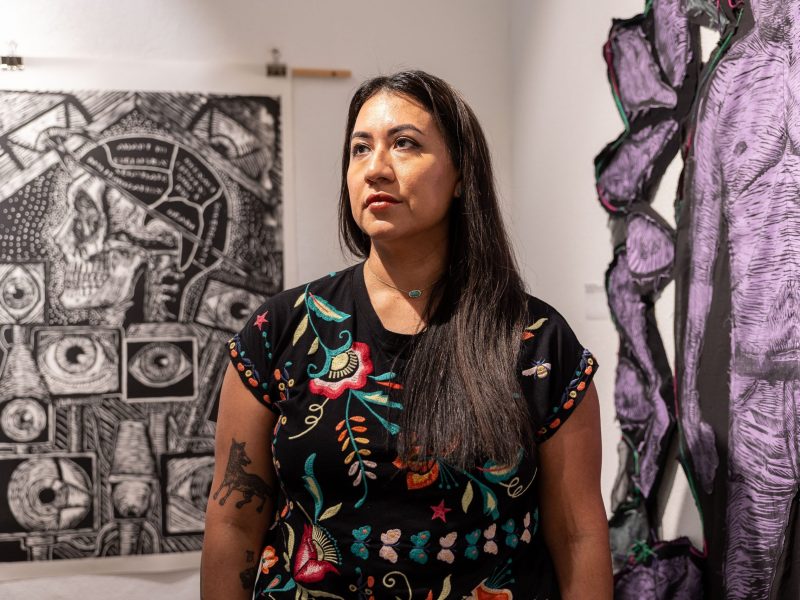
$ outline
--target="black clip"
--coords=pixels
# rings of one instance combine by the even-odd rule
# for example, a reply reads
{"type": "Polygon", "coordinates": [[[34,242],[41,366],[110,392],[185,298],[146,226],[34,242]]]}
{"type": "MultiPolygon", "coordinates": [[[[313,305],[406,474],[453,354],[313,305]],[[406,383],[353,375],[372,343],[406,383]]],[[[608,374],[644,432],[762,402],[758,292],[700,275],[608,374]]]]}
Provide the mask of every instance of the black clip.
{"type": "Polygon", "coordinates": [[[286,77],[287,73],[287,68],[286,64],[280,62],[281,52],[276,48],[272,48],[272,54],[273,58],[272,62],[268,63],[266,67],[266,72],[268,77],[286,77]]]}

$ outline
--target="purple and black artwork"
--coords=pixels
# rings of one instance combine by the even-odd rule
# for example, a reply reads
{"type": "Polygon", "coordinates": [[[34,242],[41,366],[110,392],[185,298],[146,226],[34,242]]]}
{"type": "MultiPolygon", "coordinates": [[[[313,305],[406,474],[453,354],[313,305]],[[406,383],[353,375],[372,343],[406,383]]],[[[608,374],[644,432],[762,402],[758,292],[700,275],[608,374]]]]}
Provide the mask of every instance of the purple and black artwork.
{"type": "MultiPolygon", "coordinates": [[[[800,476],[800,217],[800,102],[800,2],[653,0],[642,16],[615,22],[604,50],[611,85],[626,129],[595,161],[599,200],[611,214],[616,258],[607,275],[609,303],[622,339],[615,398],[625,441],[636,431],[647,431],[653,440],[664,432],[664,412],[672,409],[664,388],[665,409],[659,408],[649,386],[647,356],[659,356],[660,337],[642,337],[642,315],[669,279],[672,262],[676,287],[676,405],[687,473],[703,518],[707,567],[702,593],[647,585],[679,577],[661,568],[639,569],[653,557],[632,538],[629,562],[617,576],[617,597],[690,598],[704,596],[734,598],[798,597],[800,581],[789,566],[797,563],[797,501],[800,476]],[[685,169],[676,204],[677,231],[673,234],[647,206],[676,145],[682,147],[685,169]],[[720,32],[720,42],[700,70],[697,29],[701,24],[720,32]]],[[[625,483],[644,493],[651,468],[664,468],[657,460],[645,459],[643,445],[635,473],[621,473],[613,494],[620,507],[611,522],[618,543],[641,533],[640,516],[625,483]]],[[[629,468],[636,445],[625,445],[620,469],[629,468]]]]}
{"type": "Polygon", "coordinates": [[[683,364],[680,382],[681,418],[696,475],[705,492],[711,493],[715,478],[726,478],[727,504],[724,577],[728,598],[768,597],[773,592],[773,578],[789,532],[794,528],[790,509],[798,491],[800,439],[798,435],[800,392],[800,152],[800,63],[800,4],[779,2],[749,1],[753,25],[737,37],[709,77],[699,101],[693,146],[687,160],[686,211],[687,256],[685,321],[680,342],[683,364]],[[714,326],[708,315],[718,299],[719,255],[724,246],[728,257],[729,298],[731,358],[726,389],[729,395],[727,465],[721,462],[710,426],[700,418],[705,411],[714,409],[715,398],[700,398],[699,365],[709,351],[704,342],[714,326]]]}

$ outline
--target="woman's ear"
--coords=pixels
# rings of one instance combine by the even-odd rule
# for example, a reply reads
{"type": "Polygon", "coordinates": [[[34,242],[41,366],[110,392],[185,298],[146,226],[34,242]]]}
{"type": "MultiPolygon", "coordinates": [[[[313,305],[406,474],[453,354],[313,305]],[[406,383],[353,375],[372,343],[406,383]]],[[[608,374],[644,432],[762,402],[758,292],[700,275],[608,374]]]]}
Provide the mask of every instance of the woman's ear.
{"type": "Polygon", "coordinates": [[[455,186],[454,195],[455,198],[461,198],[461,197],[463,193],[463,189],[461,180],[459,179],[455,186]]]}

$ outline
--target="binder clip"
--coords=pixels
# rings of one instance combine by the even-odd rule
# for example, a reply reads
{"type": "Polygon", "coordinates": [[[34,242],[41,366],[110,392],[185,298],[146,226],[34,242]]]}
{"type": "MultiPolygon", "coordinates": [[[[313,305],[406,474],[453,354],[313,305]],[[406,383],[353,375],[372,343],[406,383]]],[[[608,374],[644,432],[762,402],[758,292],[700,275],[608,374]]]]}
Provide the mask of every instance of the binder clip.
{"type": "Polygon", "coordinates": [[[17,46],[16,42],[13,41],[9,43],[9,55],[0,57],[0,68],[5,71],[15,71],[24,69],[23,58],[16,55],[16,50],[17,46]]]}
{"type": "Polygon", "coordinates": [[[280,62],[281,53],[276,47],[271,50],[273,58],[271,62],[266,65],[266,72],[268,77],[286,77],[287,73],[287,68],[286,64],[280,62]]]}

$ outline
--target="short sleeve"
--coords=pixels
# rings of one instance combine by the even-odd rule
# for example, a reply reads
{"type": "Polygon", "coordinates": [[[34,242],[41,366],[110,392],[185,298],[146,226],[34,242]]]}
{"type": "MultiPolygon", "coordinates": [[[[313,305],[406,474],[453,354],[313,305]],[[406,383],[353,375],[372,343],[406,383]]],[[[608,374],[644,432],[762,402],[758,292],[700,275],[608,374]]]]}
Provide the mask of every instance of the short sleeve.
{"type": "Polygon", "coordinates": [[[244,327],[228,341],[228,354],[232,363],[244,384],[257,400],[275,413],[281,413],[271,398],[270,394],[271,368],[272,356],[270,310],[265,303],[250,317],[244,327]]]}
{"type": "Polygon", "coordinates": [[[532,301],[529,313],[530,322],[523,332],[522,349],[520,355],[520,377],[522,389],[533,421],[535,441],[539,444],[551,437],[571,415],[582,400],[599,365],[589,350],[583,347],[564,318],[551,307],[540,301],[532,301]]]}

